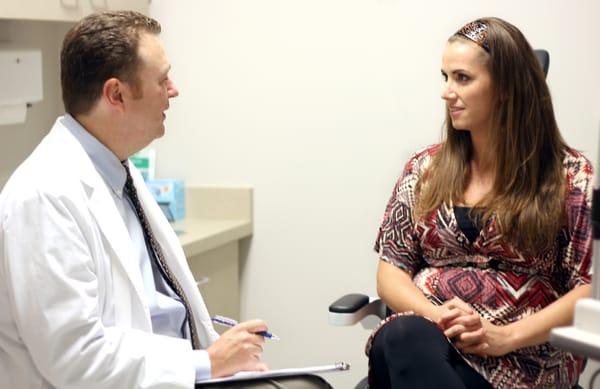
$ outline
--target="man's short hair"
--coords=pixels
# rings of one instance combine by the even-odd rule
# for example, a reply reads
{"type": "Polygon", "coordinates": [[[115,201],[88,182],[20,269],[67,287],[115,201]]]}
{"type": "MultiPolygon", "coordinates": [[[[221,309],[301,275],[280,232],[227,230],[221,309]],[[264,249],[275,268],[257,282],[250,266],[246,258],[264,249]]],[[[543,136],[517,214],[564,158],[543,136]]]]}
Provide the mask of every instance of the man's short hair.
{"type": "Polygon", "coordinates": [[[65,111],[73,116],[88,113],[96,103],[101,94],[105,81],[113,77],[137,87],[139,83],[137,73],[140,63],[137,51],[140,37],[144,32],[156,34],[160,34],[161,26],[156,20],[134,11],[110,11],[90,15],[84,18],[76,25],[68,31],[64,39],[61,54],[61,78],[62,94],[65,111]]]}

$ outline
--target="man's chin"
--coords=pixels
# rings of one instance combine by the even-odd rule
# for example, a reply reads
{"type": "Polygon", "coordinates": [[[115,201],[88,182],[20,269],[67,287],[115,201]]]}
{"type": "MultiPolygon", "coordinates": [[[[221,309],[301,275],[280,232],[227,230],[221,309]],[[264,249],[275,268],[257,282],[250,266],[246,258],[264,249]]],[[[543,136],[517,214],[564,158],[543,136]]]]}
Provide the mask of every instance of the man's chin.
{"type": "Polygon", "coordinates": [[[164,136],[165,134],[165,127],[163,124],[160,128],[155,131],[155,135],[154,139],[158,139],[164,136]]]}

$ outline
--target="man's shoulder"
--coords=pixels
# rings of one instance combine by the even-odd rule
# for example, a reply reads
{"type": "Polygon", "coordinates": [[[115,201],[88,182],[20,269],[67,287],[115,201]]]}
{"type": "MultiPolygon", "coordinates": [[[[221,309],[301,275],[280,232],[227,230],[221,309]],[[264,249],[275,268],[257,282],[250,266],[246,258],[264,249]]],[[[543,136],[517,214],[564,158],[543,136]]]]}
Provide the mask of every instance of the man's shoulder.
{"type": "Polygon", "coordinates": [[[80,183],[82,161],[80,155],[68,140],[68,133],[56,129],[56,124],[26,159],[20,164],[7,181],[0,195],[0,205],[3,210],[8,206],[13,205],[36,198],[45,197],[59,197],[67,193],[73,193],[74,187],[80,183]]]}
{"type": "Polygon", "coordinates": [[[59,193],[68,191],[70,178],[68,174],[55,174],[58,166],[56,161],[45,161],[37,157],[37,149],[19,166],[11,176],[4,187],[0,196],[0,208],[3,213],[9,209],[14,208],[31,201],[34,199],[40,199],[44,197],[60,197],[59,193]]]}

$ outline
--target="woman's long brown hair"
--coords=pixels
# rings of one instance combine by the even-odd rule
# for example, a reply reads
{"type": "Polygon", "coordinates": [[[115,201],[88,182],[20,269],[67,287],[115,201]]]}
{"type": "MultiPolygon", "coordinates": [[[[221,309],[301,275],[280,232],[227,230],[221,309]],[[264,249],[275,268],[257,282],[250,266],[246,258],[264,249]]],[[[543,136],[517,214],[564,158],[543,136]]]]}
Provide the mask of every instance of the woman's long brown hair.
{"type": "MultiPolygon", "coordinates": [[[[563,162],[567,147],[561,136],[555,120],[551,98],[542,69],[531,47],[521,32],[514,26],[498,18],[477,19],[488,26],[489,53],[485,53],[495,95],[492,121],[491,142],[496,148],[495,174],[493,190],[474,206],[484,208],[482,219],[484,223],[494,216],[498,220],[503,236],[516,247],[523,251],[530,252],[542,249],[554,241],[563,221],[564,209],[565,177],[563,162]]],[[[416,187],[419,193],[415,216],[420,219],[435,210],[443,203],[463,203],[463,195],[470,172],[470,162],[473,150],[469,131],[454,129],[447,110],[444,143],[416,187]]],[[[466,39],[455,34],[448,40],[466,39]]]]}

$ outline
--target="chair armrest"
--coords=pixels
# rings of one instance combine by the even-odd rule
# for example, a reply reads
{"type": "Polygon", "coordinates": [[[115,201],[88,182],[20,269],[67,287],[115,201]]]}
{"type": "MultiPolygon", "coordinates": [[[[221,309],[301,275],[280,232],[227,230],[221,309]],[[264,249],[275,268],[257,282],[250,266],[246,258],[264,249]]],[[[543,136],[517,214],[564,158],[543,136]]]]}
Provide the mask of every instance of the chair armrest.
{"type": "Polygon", "coordinates": [[[368,316],[373,315],[381,319],[385,318],[386,314],[386,305],[377,297],[371,297],[361,294],[348,294],[338,299],[329,306],[329,324],[339,326],[349,326],[360,322],[368,316]]]}

